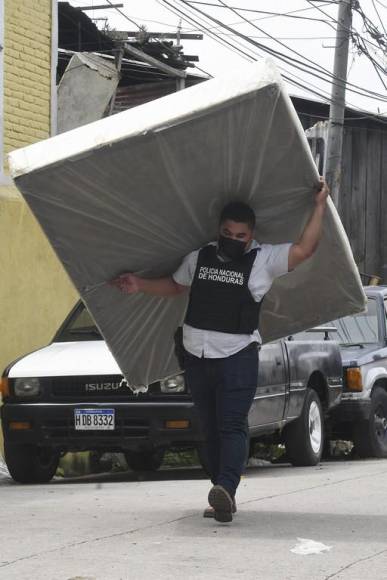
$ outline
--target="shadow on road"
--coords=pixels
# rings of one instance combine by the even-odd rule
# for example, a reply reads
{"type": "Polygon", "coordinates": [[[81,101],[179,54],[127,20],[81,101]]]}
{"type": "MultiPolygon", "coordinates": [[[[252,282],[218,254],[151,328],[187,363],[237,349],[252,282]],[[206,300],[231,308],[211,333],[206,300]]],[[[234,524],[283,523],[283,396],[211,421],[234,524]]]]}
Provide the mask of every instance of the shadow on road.
{"type": "Polygon", "coordinates": [[[204,524],[199,513],[197,517],[181,518],[176,524],[179,538],[188,537],[213,538],[215,533],[218,537],[227,536],[231,533],[234,540],[240,539],[269,540],[283,541],[291,539],[313,537],[314,540],[321,541],[329,545],[336,542],[363,543],[369,541],[375,544],[385,544],[385,532],[387,521],[387,516],[373,514],[371,515],[361,514],[308,512],[284,511],[278,508],[272,510],[260,509],[260,502],[252,500],[238,505],[238,512],[234,518],[232,524],[221,525],[210,519],[204,524]]]}

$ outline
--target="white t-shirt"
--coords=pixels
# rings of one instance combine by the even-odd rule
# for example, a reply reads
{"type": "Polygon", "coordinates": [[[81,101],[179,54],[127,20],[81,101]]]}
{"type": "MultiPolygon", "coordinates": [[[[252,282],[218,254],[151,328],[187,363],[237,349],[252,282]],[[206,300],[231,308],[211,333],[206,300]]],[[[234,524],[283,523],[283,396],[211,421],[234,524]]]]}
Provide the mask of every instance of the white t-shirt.
{"type": "MultiPolygon", "coordinates": [[[[183,339],[185,350],[198,357],[213,358],[223,358],[235,354],[253,342],[262,342],[258,329],[252,334],[234,334],[200,329],[184,324],[183,329],[183,339]]],[[[289,251],[292,244],[279,244],[275,245],[265,244],[258,244],[254,239],[248,251],[258,248],[257,254],[252,268],[248,283],[248,287],[255,301],[259,302],[269,290],[275,278],[282,276],[288,272],[288,263],[289,251]]],[[[178,269],[173,275],[175,282],[184,286],[191,286],[196,269],[199,249],[187,255],[178,269]]]]}

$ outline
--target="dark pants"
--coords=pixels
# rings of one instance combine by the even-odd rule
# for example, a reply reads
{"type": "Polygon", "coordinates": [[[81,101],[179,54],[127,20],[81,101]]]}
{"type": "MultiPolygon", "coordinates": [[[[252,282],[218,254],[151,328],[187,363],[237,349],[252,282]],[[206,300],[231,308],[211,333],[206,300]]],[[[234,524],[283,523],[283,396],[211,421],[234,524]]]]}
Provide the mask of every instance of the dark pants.
{"type": "Polygon", "coordinates": [[[257,388],[258,370],[258,352],[256,342],[245,349],[229,357],[212,359],[199,358],[187,353],[185,363],[185,374],[187,383],[198,411],[204,432],[211,479],[213,483],[221,485],[234,497],[246,461],[247,431],[247,417],[257,388]]]}

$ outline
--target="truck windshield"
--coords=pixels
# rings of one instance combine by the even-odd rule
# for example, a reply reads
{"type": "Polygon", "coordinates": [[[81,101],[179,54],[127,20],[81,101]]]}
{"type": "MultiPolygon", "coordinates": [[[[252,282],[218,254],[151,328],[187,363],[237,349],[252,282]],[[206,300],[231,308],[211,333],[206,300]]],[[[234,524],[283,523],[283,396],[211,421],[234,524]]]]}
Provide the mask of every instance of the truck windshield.
{"type": "Polygon", "coordinates": [[[86,340],[101,340],[103,339],[90,314],[83,303],[80,303],[69,316],[66,320],[55,338],[55,342],[66,342],[86,340]]]}
{"type": "Polygon", "coordinates": [[[337,320],[331,324],[337,328],[337,333],[336,340],[338,341],[344,346],[373,344],[379,341],[377,305],[375,300],[369,299],[366,312],[359,314],[342,318],[337,320]]]}
{"type": "MultiPolygon", "coordinates": [[[[362,347],[363,345],[372,344],[379,342],[378,322],[377,311],[377,305],[375,299],[368,299],[367,312],[351,316],[341,318],[322,326],[335,327],[338,332],[327,332],[329,339],[339,342],[343,347],[356,346],[362,347]]],[[[309,331],[296,334],[293,338],[295,340],[324,340],[324,332],[317,332],[309,331]]]]}

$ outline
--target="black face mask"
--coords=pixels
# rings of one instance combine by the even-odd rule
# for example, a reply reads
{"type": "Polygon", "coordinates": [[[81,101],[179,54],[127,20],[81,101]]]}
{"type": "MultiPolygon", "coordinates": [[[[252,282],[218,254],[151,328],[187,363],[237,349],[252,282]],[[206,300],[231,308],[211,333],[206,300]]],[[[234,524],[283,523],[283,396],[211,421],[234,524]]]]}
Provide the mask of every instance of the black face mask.
{"type": "Polygon", "coordinates": [[[219,252],[224,258],[232,260],[240,260],[243,256],[247,247],[247,243],[242,241],[233,239],[220,235],[218,241],[218,246],[219,252]]]}

